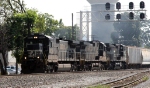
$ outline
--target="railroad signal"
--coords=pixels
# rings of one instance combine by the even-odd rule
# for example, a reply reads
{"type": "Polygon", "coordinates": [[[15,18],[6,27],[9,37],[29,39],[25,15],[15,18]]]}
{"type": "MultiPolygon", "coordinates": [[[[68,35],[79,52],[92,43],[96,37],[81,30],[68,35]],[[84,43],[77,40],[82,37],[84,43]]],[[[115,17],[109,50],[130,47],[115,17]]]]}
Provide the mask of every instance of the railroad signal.
{"type": "Polygon", "coordinates": [[[116,17],[116,19],[119,19],[117,20],[121,19],[121,14],[117,14],[116,17]]]}
{"type": "Polygon", "coordinates": [[[129,9],[133,9],[134,8],[134,4],[135,3],[131,2],[129,4],[129,9]]]}
{"type": "Polygon", "coordinates": [[[129,19],[134,19],[134,14],[135,13],[131,12],[129,14],[129,19]]]}
{"type": "Polygon", "coordinates": [[[106,20],[110,20],[110,15],[108,14],[106,14],[105,17],[106,20]]]}
{"type": "Polygon", "coordinates": [[[144,13],[140,13],[140,18],[143,19],[145,18],[145,14],[144,13]]]}
{"type": "Polygon", "coordinates": [[[145,8],[145,4],[142,0],[140,3],[140,7],[141,9],[145,8]]]}
{"type": "Polygon", "coordinates": [[[110,10],[110,3],[108,1],[105,5],[106,10],[110,10]]]}
{"type": "Polygon", "coordinates": [[[122,3],[118,2],[116,4],[116,9],[119,9],[117,10],[121,9],[121,4],[122,3]]]}

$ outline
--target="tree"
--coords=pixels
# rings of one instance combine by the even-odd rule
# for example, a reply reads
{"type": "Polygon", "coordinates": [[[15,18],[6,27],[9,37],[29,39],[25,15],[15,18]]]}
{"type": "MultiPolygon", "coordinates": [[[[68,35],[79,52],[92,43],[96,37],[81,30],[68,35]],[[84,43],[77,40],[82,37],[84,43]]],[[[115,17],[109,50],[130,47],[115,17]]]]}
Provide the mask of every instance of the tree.
{"type": "Polygon", "coordinates": [[[144,47],[149,48],[150,48],[150,20],[144,20],[146,21],[142,22],[142,26],[143,25],[141,29],[142,30],[141,35],[141,42],[142,42],[144,47]]]}
{"type": "Polygon", "coordinates": [[[59,28],[63,27],[63,23],[61,18],[60,21],[56,20],[55,20],[53,16],[47,13],[44,14],[45,22],[45,29],[44,34],[48,35],[52,35],[52,33],[53,33],[59,29],[59,28]]]}
{"type": "MultiPolygon", "coordinates": [[[[122,16],[121,20],[129,20],[125,22],[115,22],[114,25],[113,23],[115,30],[111,35],[111,37],[114,43],[118,43],[118,40],[122,43],[126,45],[136,46],[140,46],[141,44],[141,34],[142,30],[140,29],[146,24],[141,24],[145,22],[143,21],[130,21],[127,16],[130,14],[127,12],[126,12],[121,14],[122,16]]],[[[135,18],[133,19],[140,20],[139,15],[140,13],[139,12],[135,12],[135,16],[134,14],[135,18]]]]}
{"type": "Polygon", "coordinates": [[[4,63],[3,64],[3,68],[5,69],[1,69],[1,71],[2,73],[0,74],[4,75],[6,74],[7,58],[5,56],[10,49],[10,47],[7,47],[11,44],[9,42],[11,37],[13,36],[9,35],[10,31],[9,29],[10,27],[9,23],[12,21],[9,19],[13,13],[18,12],[24,12],[22,8],[24,7],[23,0],[22,2],[19,0],[2,0],[0,1],[1,11],[0,10],[1,15],[0,13],[2,20],[1,18],[0,31],[0,41],[1,51],[3,58],[4,63]]]}
{"type": "Polygon", "coordinates": [[[7,27],[7,25],[3,23],[1,23],[0,26],[0,42],[1,50],[0,50],[2,54],[3,59],[2,57],[3,60],[0,61],[2,65],[0,66],[2,66],[1,70],[1,74],[4,75],[6,74],[6,67],[8,63],[8,61],[6,57],[7,53],[8,49],[9,51],[8,44],[10,36],[7,36],[8,32],[7,27]]]}
{"type": "Polygon", "coordinates": [[[35,22],[34,26],[33,27],[33,32],[36,33],[43,33],[45,30],[45,26],[46,26],[45,22],[45,18],[43,14],[38,14],[36,19],[35,22]]]}
{"type": "Polygon", "coordinates": [[[69,26],[65,26],[58,29],[58,30],[54,32],[54,33],[56,37],[60,37],[64,39],[71,39],[71,32],[72,34],[71,30],[72,32],[71,28],[73,27],[69,26]]]}
{"type": "Polygon", "coordinates": [[[34,29],[33,27],[36,22],[37,18],[38,18],[37,11],[33,10],[26,10],[26,13],[14,13],[10,19],[12,21],[8,24],[10,24],[10,30],[9,34],[13,37],[11,37],[11,42],[10,40],[11,46],[9,47],[13,50],[15,50],[14,53],[15,57],[17,58],[17,62],[19,61],[23,51],[23,42],[24,38],[28,35],[29,31],[28,33],[29,30],[27,29],[34,29]]]}
{"type": "Polygon", "coordinates": [[[76,40],[76,34],[78,29],[79,31],[79,27],[76,25],[73,26],[73,30],[72,29],[72,27],[70,26],[65,26],[61,27],[56,31],[54,33],[56,37],[60,37],[66,39],[72,39],[72,37],[76,40]],[[73,37],[72,35],[72,31],[75,31],[73,33],[73,37]]]}

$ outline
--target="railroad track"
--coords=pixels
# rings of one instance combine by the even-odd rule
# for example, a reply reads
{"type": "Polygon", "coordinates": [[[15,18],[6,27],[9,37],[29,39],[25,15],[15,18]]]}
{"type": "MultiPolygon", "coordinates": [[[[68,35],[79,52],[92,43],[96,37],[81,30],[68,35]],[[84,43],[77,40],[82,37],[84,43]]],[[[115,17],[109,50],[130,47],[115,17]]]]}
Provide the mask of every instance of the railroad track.
{"type": "MultiPolygon", "coordinates": [[[[18,76],[31,75],[41,75],[46,74],[44,75],[51,74],[59,74],[72,73],[83,73],[96,72],[118,72],[122,71],[123,72],[127,71],[131,71],[131,74],[133,72],[134,74],[134,71],[138,71],[147,70],[145,69],[124,69],[126,70],[122,69],[124,70],[120,69],[122,70],[100,70],[86,71],[64,71],[54,72],[50,73],[52,72],[46,73],[38,73],[24,74],[17,74],[3,75],[6,76],[18,76]]],[[[1,74],[1,76],[2,76],[2,75],[1,74]]]]}
{"type": "Polygon", "coordinates": [[[137,84],[142,82],[146,80],[145,79],[143,79],[147,77],[147,73],[150,71],[142,71],[144,72],[135,73],[131,75],[126,76],[120,79],[112,80],[113,81],[103,83],[102,85],[107,85],[112,87],[113,88],[123,88],[132,87],[137,84]]]}

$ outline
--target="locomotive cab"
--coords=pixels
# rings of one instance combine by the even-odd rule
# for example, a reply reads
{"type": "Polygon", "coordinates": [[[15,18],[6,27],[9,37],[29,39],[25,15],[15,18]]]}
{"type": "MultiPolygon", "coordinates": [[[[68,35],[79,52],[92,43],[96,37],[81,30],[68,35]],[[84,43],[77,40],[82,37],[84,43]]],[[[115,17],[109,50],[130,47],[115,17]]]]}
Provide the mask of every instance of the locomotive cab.
{"type": "Polygon", "coordinates": [[[43,55],[43,45],[40,43],[36,44],[28,44],[27,46],[28,58],[31,59],[41,59],[43,55]]]}
{"type": "Polygon", "coordinates": [[[49,51],[49,47],[51,43],[50,42],[50,38],[42,34],[35,33],[35,34],[28,35],[24,40],[24,49],[23,56],[21,62],[22,73],[41,73],[41,72],[43,73],[45,71],[46,65],[45,63],[48,56],[47,56],[49,51]]]}

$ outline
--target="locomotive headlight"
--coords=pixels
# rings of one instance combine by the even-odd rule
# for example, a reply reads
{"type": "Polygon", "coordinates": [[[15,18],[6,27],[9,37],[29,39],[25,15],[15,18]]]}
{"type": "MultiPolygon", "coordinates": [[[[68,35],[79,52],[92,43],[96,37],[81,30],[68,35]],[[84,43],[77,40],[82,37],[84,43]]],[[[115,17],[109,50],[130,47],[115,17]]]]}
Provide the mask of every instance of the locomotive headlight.
{"type": "Polygon", "coordinates": [[[37,58],[39,59],[39,55],[37,58]]]}
{"type": "Polygon", "coordinates": [[[23,58],[26,59],[26,57],[23,58]]]}
{"type": "Polygon", "coordinates": [[[37,36],[34,36],[34,39],[37,39],[37,36]]]}

